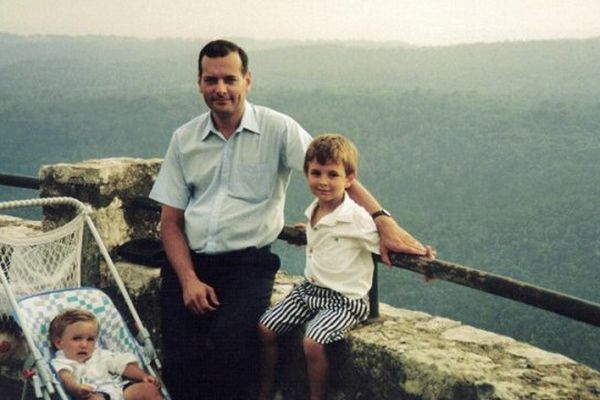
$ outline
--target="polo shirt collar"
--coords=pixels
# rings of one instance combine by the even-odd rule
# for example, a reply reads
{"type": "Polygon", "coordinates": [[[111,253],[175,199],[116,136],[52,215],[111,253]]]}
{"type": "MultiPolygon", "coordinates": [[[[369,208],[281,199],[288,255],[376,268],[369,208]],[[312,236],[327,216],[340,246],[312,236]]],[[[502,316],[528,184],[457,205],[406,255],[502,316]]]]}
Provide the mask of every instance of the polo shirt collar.
{"type": "MultiPolygon", "coordinates": [[[[350,203],[354,201],[345,192],[343,202],[332,212],[321,219],[318,223],[318,225],[322,225],[333,226],[340,222],[347,223],[352,222],[352,208],[350,203]]],[[[316,198],[311,204],[305,211],[305,215],[309,222],[318,202],[316,198]]]]}
{"type": "MultiPolygon", "coordinates": [[[[236,129],[235,133],[245,131],[256,134],[260,134],[259,126],[254,109],[253,105],[247,101],[245,101],[244,113],[240,122],[238,129],[236,129]]],[[[209,112],[208,115],[208,122],[202,133],[201,138],[202,141],[206,140],[210,134],[214,134],[220,136],[219,130],[216,128],[209,112]]]]}

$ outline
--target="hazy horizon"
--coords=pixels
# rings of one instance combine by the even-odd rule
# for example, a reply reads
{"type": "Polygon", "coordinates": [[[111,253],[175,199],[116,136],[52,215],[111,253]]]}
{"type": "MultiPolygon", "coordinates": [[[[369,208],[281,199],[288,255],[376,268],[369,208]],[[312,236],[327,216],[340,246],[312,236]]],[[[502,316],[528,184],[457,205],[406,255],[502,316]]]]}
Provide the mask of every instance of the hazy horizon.
{"type": "Polygon", "coordinates": [[[102,2],[92,2],[81,0],[24,0],[20,1],[0,0],[0,32],[19,35],[118,36],[150,39],[165,38],[203,38],[210,39],[220,37],[266,40],[401,42],[416,46],[441,46],[471,43],[565,39],[583,39],[600,37],[600,2],[593,0],[578,0],[570,2],[555,0],[459,0],[450,3],[439,0],[422,1],[418,0],[332,0],[328,2],[317,0],[251,0],[243,2],[220,2],[177,0],[166,2],[162,0],[106,0],[102,2]]]}

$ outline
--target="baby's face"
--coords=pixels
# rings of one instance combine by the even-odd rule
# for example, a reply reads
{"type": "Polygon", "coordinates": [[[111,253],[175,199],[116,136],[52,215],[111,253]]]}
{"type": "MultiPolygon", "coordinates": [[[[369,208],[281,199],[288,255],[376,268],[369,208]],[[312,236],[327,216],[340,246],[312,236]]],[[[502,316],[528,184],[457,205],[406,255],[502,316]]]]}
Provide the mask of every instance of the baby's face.
{"type": "Polygon", "coordinates": [[[90,358],[95,348],[98,332],[98,326],[96,322],[92,321],[81,321],[68,325],[65,329],[62,336],[54,342],[57,349],[62,350],[67,358],[73,360],[80,362],[85,362],[90,358]]]}

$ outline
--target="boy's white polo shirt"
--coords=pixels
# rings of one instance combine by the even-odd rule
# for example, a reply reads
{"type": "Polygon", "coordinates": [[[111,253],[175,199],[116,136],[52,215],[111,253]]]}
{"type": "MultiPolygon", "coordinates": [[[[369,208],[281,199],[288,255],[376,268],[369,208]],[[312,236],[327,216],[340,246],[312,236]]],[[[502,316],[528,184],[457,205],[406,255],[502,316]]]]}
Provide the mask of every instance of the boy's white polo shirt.
{"type": "Polygon", "coordinates": [[[376,226],[368,212],[345,194],[344,201],[331,213],[323,217],[315,226],[311,227],[310,220],[318,201],[316,200],[306,209],[305,214],[309,222],[306,228],[307,243],[306,252],[305,277],[312,284],[334,290],[350,298],[362,298],[367,294],[371,286],[374,268],[372,253],[379,253],[379,237],[376,226]]]}

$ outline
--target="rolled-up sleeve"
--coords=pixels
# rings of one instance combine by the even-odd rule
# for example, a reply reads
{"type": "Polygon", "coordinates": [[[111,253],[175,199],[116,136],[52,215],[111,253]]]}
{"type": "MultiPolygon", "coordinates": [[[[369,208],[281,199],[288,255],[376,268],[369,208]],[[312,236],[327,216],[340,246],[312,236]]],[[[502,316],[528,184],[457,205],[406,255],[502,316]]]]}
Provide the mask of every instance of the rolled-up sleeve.
{"type": "Polygon", "coordinates": [[[55,358],[51,360],[52,367],[58,372],[62,370],[65,370],[71,373],[73,373],[73,368],[71,364],[72,364],[68,359],[64,358],[55,358]]]}
{"type": "Polygon", "coordinates": [[[304,158],[307,149],[312,139],[309,133],[302,128],[297,122],[290,118],[287,122],[286,139],[285,161],[288,168],[295,170],[299,172],[303,172],[304,158]]]}
{"type": "Polygon", "coordinates": [[[190,195],[189,189],[184,177],[183,166],[181,159],[181,152],[179,146],[177,131],[173,136],[170,143],[158,175],[149,196],[152,199],[160,203],[179,209],[185,209],[188,203],[190,195]]]}

